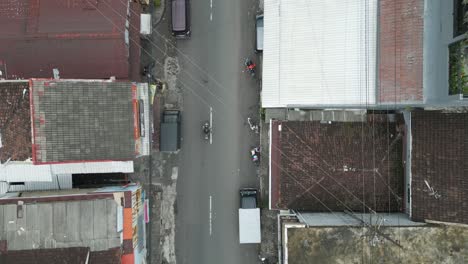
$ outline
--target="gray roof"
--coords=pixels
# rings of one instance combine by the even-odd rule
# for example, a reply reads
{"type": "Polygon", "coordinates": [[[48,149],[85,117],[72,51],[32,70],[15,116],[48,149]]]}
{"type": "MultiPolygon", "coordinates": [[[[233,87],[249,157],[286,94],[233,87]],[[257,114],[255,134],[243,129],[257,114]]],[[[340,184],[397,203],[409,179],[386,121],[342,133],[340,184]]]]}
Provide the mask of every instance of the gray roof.
{"type": "Polygon", "coordinates": [[[89,247],[91,251],[99,251],[120,246],[120,236],[117,230],[117,204],[113,198],[106,199],[83,200],[69,201],[37,201],[24,199],[24,203],[22,206],[22,218],[17,204],[4,204],[0,205],[0,226],[5,228],[0,228],[0,240],[7,240],[8,250],[21,250],[43,248],[89,247]]]}
{"type": "Polygon", "coordinates": [[[100,160],[131,160],[135,155],[134,122],[134,114],[132,84],[127,82],[82,81],[73,80],[32,80],[32,91],[33,134],[35,145],[33,149],[33,160],[37,163],[100,160]]]}

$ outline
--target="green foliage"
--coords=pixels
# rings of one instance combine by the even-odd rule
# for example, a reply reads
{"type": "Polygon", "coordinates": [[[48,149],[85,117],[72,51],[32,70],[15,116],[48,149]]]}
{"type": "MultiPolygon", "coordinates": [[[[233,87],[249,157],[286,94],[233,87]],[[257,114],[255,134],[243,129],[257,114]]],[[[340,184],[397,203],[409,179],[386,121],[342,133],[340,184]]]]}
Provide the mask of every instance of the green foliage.
{"type": "Polygon", "coordinates": [[[468,52],[468,40],[464,40],[453,44],[449,46],[449,95],[462,94],[468,97],[468,58],[467,60],[468,52]]]}
{"type": "Polygon", "coordinates": [[[158,6],[159,8],[161,4],[161,0],[154,0],[154,5],[157,9],[158,6]]]}

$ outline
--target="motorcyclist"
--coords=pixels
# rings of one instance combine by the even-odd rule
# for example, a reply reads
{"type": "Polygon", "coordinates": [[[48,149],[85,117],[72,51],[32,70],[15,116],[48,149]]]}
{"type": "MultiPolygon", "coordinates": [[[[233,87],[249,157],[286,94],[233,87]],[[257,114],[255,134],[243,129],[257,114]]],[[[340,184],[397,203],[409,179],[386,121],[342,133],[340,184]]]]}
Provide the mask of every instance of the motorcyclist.
{"type": "Polygon", "coordinates": [[[256,64],[251,61],[250,60],[247,66],[249,70],[254,70],[256,66],[256,64]]]}
{"type": "Polygon", "coordinates": [[[206,139],[209,135],[211,131],[211,128],[209,123],[207,122],[206,121],[202,127],[203,131],[205,135],[205,137],[206,139]]]}

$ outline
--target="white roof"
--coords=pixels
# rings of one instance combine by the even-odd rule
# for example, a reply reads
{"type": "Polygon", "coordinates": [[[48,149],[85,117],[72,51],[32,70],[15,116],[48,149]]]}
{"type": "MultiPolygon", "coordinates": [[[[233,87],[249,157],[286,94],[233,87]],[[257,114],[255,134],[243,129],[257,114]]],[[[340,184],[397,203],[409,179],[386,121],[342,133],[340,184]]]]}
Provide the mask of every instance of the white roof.
{"type": "Polygon", "coordinates": [[[260,208],[255,208],[253,209],[239,209],[239,240],[241,244],[246,243],[261,243],[260,216],[260,208]]]}
{"type": "Polygon", "coordinates": [[[264,41],[263,62],[262,107],[327,106],[356,106],[375,103],[376,77],[376,44],[377,0],[264,0],[264,41]]]}
{"type": "Polygon", "coordinates": [[[56,164],[34,165],[30,162],[11,162],[4,164],[0,164],[0,181],[13,182],[50,182],[55,175],[68,174],[101,173],[134,173],[133,161],[104,161],[102,162],[92,162],[70,163],[56,164]]]}

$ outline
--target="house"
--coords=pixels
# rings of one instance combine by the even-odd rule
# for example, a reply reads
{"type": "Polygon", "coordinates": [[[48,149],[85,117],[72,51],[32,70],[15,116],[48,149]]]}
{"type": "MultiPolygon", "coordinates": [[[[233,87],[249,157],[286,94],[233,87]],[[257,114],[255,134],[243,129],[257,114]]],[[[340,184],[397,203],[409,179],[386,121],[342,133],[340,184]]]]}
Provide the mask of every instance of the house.
{"type": "Polygon", "coordinates": [[[460,55],[466,45],[459,44],[466,39],[466,28],[459,26],[460,30],[454,30],[456,23],[463,25],[462,20],[453,16],[454,11],[463,9],[462,1],[447,1],[442,4],[438,1],[430,0],[332,0],[328,1],[312,0],[266,0],[264,8],[264,39],[262,93],[262,107],[269,109],[306,109],[311,108],[332,109],[402,109],[407,106],[452,106],[467,105],[468,92],[453,88],[453,84],[462,79],[463,73],[455,80],[449,79],[449,73],[458,69],[449,69],[449,57],[458,56],[449,49],[457,43],[460,55]]]}
{"type": "Polygon", "coordinates": [[[28,81],[0,81],[0,163],[0,193],[17,190],[72,188],[72,176],[85,174],[133,173],[133,158],[149,154],[149,109],[147,84],[98,80],[72,80],[32,79],[28,81]],[[31,182],[37,182],[32,187],[31,182]]]}
{"type": "Polygon", "coordinates": [[[52,264],[60,264],[64,263],[71,264],[121,264],[121,249],[117,247],[106,250],[91,252],[90,248],[82,247],[73,247],[71,248],[36,249],[26,250],[12,250],[4,252],[0,252],[0,263],[9,264],[33,264],[41,262],[52,264]]]}
{"type": "Polygon", "coordinates": [[[82,1],[72,0],[68,1],[36,0],[4,0],[0,6],[0,33],[2,37],[0,41],[0,78],[10,79],[51,78],[57,75],[63,78],[92,79],[107,79],[114,75],[117,79],[139,81],[140,75],[139,69],[140,57],[140,4],[133,1],[125,0],[95,1],[82,1]]]}
{"type": "Polygon", "coordinates": [[[409,212],[410,217],[416,221],[452,223],[468,226],[468,117],[468,113],[450,113],[438,111],[416,111],[411,114],[411,125],[410,161],[410,184],[407,188],[411,189],[409,212]]]}
{"type": "Polygon", "coordinates": [[[371,212],[385,212],[390,213],[403,211],[405,194],[404,190],[403,149],[403,141],[405,137],[405,131],[403,117],[397,114],[388,115],[382,114],[367,114],[362,121],[348,122],[291,121],[270,120],[269,169],[269,208],[279,210],[294,210],[318,212],[345,211],[366,213],[371,212]]]}
{"type": "Polygon", "coordinates": [[[269,209],[279,210],[278,223],[280,263],[307,263],[312,259],[322,262],[360,262],[385,258],[390,263],[418,263],[451,261],[455,263],[461,262],[468,257],[465,247],[468,229],[467,191],[468,115],[465,108],[439,110],[420,110],[405,111],[401,114],[381,114],[369,111],[360,122],[288,121],[270,120],[269,177],[269,209]]]}
{"type": "Polygon", "coordinates": [[[463,227],[439,225],[426,226],[414,225],[414,223],[387,218],[389,222],[381,221],[372,225],[362,225],[359,220],[348,217],[346,225],[337,226],[333,224],[326,225],[317,225],[309,221],[300,221],[296,218],[284,216],[279,219],[281,245],[279,264],[304,264],[313,262],[322,263],[408,263],[412,264],[423,263],[464,263],[468,256],[466,245],[468,234],[468,229],[463,227]]]}
{"type": "Polygon", "coordinates": [[[62,259],[68,257],[64,255],[74,256],[74,262],[66,263],[113,263],[136,263],[141,264],[146,263],[146,242],[144,212],[146,201],[144,192],[139,185],[130,185],[93,189],[77,189],[40,192],[22,192],[13,194],[8,197],[0,198],[0,221],[4,227],[0,231],[0,260],[7,261],[2,263],[38,263],[29,262],[34,255],[37,262],[37,256],[43,256],[43,261],[50,260],[46,263],[64,263],[62,259]],[[25,262],[10,262],[14,257],[16,261],[23,260],[25,262]],[[62,262],[56,262],[61,255],[62,262]]]}

